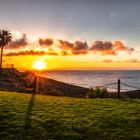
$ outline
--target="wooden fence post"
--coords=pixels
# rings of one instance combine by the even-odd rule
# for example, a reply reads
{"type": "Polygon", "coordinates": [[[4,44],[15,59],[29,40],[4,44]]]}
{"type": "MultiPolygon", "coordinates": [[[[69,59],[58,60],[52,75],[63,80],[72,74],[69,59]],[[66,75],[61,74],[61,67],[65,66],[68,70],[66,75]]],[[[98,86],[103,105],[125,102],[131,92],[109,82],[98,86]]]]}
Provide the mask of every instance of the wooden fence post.
{"type": "Polygon", "coordinates": [[[120,96],[120,79],[118,79],[118,88],[117,97],[119,100],[120,96]]]}
{"type": "Polygon", "coordinates": [[[36,85],[37,80],[37,76],[35,76],[33,83],[33,94],[37,93],[36,92],[36,87],[37,83],[36,85]]]}

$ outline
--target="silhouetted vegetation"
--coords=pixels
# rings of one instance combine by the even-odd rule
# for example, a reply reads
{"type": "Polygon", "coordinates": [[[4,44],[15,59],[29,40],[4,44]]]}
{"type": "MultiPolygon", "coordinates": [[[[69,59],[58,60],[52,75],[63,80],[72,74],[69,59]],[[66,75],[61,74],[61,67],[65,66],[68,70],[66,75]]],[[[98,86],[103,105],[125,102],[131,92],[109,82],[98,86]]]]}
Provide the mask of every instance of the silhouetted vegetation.
{"type": "Polygon", "coordinates": [[[0,47],[1,51],[0,58],[0,73],[2,73],[2,64],[3,58],[2,60],[3,56],[3,50],[6,45],[8,45],[8,43],[12,40],[12,36],[10,32],[5,30],[0,30],[0,47]]]}
{"type": "Polygon", "coordinates": [[[110,97],[109,93],[106,88],[102,87],[96,87],[94,88],[90,88],[88,92],[87,93],[87,97],[90,98],[101,98],[110,97]]]}

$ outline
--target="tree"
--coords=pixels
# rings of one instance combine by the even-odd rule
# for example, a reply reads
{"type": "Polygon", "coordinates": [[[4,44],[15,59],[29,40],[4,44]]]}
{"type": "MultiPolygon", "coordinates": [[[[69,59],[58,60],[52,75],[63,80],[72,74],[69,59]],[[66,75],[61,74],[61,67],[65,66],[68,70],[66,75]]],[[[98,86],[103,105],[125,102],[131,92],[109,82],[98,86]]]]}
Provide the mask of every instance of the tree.
{"type": "Polygon", "coordinates": [[[10,32],[5,30],[0,30],[0,47],[1,51],[0,58],[0,71],[2,71],[2,64],[3,56],[3,52],[4,46],[8,45],[8,43],[12,40],[12,36],[10,32]]]}

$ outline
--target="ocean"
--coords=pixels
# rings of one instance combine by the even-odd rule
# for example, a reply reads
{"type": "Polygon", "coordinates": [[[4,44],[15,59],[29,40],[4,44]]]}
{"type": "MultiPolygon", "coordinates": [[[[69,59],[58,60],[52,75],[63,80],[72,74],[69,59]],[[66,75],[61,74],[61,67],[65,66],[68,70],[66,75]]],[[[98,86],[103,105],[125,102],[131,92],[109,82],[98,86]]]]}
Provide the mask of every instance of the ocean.
{"type": "Polygon", "coordinates": [[[80,86],[87,87],[105,86],[108,86],[108,89],[113,91],[117,90],[117,82],[119,78],[121,81],[121,83],[125,83],[123,84],[121,84],[121,91],[126,91],[140,89],[140,71],[138,70],[54,70],[52,71],[46,71],[41,73],[42,76],[45,77],[53,79],[67,83],[80,86]],[[109,86],[107,85],[111,84],[114,83],[114,85],[109,86]],[[126,86],[129,85],[132,87],[130,87],[126,86]],[[124,84],[126,84],[128,85],[124,85],[124,84]]]}

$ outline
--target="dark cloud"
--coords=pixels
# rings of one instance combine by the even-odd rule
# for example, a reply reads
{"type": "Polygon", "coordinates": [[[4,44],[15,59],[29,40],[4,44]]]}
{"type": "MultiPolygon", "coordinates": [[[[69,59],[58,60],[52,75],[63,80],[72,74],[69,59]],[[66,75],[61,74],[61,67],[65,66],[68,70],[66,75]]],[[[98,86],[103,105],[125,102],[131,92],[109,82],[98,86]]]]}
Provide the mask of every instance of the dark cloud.
{"type": "Polygon", "coordinates": [[[77,42],[74,42],[72,53],[75,54],[87,54],[88,52],[88,46],[87,42],[75,41],[77,42]]]}
{"type": "Polygon", "coordinates": [[[104,41],[95,41],[91,47],[90,50],[91,50],[96,53],[97,52],[98,52],[104,55],[116,55],[116,53],[113,49],[114,46],[113,46],[112,42],[108,41],[102,42],[104,41]]]}
{"type": "Polygon", "coordinates": [[[49,46],[53,45],[54,41],[53,43],[53,39],[49,38],[44,39],[40,38],[38,41],[39,45],[44,46],[49,46]]]}
{"type": "Polygon", "coordinates": [[[27,47],[25,46],[28,45],[28,41],[26,35],[27,34],[23,34],[23,36],[19,39],[17,39],[9,43],[7,47],[6,45],[6,49],[19,49],[27,47]]]}
{"type": "Polygon", "coordinates": [[[81,54],[87,54],[88,52],[88,46],[87,42],[76,41],[73,43],[67,42],[69,41],[58,40],[58,41],[60,45],[59,48],[60,46],[60,50],[61,48],[63,53],[64,51],[64,55],[67,55],[68,54],[67,51],[70,50],[72,54],[76,55],[81,54]]]}
{"type": "Polygon", "coordinates": [[[114,61],[110,59],[106,59],[101,62],[106,63],[110,63],[114,61]]]}
{"type": "Polygon", "coordinates": [[[58,40],[60,47],[59,45],[60,49],[65,50],[72,50],[73,48],[73,43],[67,42],[69,41],[58,40]]]}
{"type": "Polygon", "coordinates": [[[11,52],[4,55],[7,56],[18,56],[31,55],[58,55],[58,54],[54,52],[50,52],[40,51],[28,50],[30,51],[23,51],[15,52],[11,52]]]}
{"type": "Polygon", "coordinates": [[[135,50],[132,48],[130,48],[124,45],[125,44],[121,41],[113,41],[115,42],[106,41],[102,42],[104,41],[95,41],[91,47],[90,50],[91,50],[96,53],[97,52],[98,52],[104,55],[116,55],[121,51],[128,52],[126,53],[131,53],[135,50]]]}

